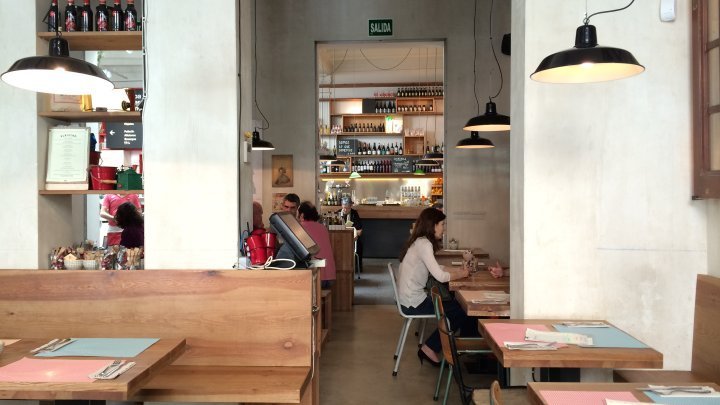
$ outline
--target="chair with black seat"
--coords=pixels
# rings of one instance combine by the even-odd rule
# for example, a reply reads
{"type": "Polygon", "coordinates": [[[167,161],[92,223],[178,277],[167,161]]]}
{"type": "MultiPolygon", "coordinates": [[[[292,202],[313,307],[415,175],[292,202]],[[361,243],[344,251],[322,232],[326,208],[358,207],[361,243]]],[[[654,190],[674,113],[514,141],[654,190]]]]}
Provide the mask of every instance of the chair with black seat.
{"type": "MultiPolygon", "coordinates": [[[[464,354],[483,353],[492,353],[484,338],[472,337],[456,337],[454,338],[458,355],[464,354]]],[[[431,295],[435,308],[436,315],[438,322],[445,317],[441,294],[436,286],[431,289],[431,295]]],[[[445,367],[450,364],[446,361],[447,356],[443,355],[437,380],[435,393],[433,399],[436,400],[439,398],[439,392],[445,367]]],[[[448,366],[448,373],[443,402],[443,405],[447,403],[451,381],[453,376],[453,368],[448,366]]]]}
{"type": "Polygon", "coordinates": [[[435,318],[435,314],[410,315],[403,312],[401,304],[399,302],[398,290],[393,268],[392,263],[388,263],[388,269],[393,288],[394,296],[399,314],[404,318],[404,322],[396,348],[395,355],[394,354],[395,363],[392,375],[397,376],[400,361],[406,338],[412,322],[415,319],[420,319],[421,323],[419,341],[423,341],[425,325],[427,319],[435,318]]]}

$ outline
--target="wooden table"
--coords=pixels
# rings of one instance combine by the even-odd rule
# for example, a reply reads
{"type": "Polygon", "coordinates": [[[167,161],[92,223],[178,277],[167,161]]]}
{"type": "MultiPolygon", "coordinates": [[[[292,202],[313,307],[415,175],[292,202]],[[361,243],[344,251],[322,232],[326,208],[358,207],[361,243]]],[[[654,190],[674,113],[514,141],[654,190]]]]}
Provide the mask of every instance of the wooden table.
{"type": "Polygon", "coordinates": [[[534,324],[546,325],[553,332],[552,324],[567,320],[535,320],[513,319],[480,319],[479,323],[480,331],[498,360],[505,368],[514,367],[572,368],[663,368],[663,354],[651,348],[608,348],[594,347],[590,348],[571,345],[550,351],[533,351],[511,350],[507,349],[502,342],[497,342],[487,330],[485,325],[491,323],[534,324]]]}
{"type": "Polygon", "coordinates": [[[483,317],[510,317],[510,305],[509,301],[504,303],[484,303],[472,302],[475,301],[482,300],[487,298],[488,293],[498,292],[499,291],[476,290],[460,290],[456,292],[455,297],[468,316],[483,317]]]}
{"type": "MultiPolygon", "coordinates": [[[[90,382],[0,382],[0,399],[47,400],[75,399],[90,400],[112,400],[127,401],[136,394],[143,386],[147,382],[162,369],[180,356],[185,349],[185,339],[160,339],[136,357],[127,359],[137,364],[113,380],[97,380],[90,382]]],[[[5,347],[0,356],[0,367],[4,366],[27,357],[32,357],[31,350],[48,342],[48,339],[21,339],[5,347]]],[[[63,359],[103,359],[96,357],[62,357],[63,359]]],[[[50,359],[45,357],[37,359],[50,359]]]]}
{"type": "MultiPolygon", "coordinates": [[[[580,393],[583,392],[621,392],[630,393],[637,401],[647,403],[654,403],[651,399],[637,388],[647,387],[647,383],[546,383],[530,382],[527,390],[530,403],[536,405],[552,405],[556,403],[548,400],[542,396],[542,391],[572,391],[580,393]]],[[[720,388],[717,384],[708,382],[704,383],[681,383],[669,382],[655,385],[682,386],[695,385],[709,386],[720,392],[720,388]]],[[[592,405],[600,402],[593,402],[589,399],[584,400],[581,396],[578,403],[592,405]]]]}
{"type": "Polygon", "coordinates": [[[478,271],[471,273],[468,277],[450,281],[449,284],[449,288],[451,291],[466,290],[484,290],[503,291],[508,292],[510,287],[510,278],[509,274],[500,278],[495,278],[486,270],[478,270],[478,271]]]}
{"type": "Polygon", "coordinates": [[[470,249],[453,249],[455,250],[445,249],[441,250],[435,253],[435,257],[443,257],[460,258],[462,261],[462,255],[465,250],[471,250],[472,254],[478,258],[489,258],[489,254],[481,248],[474,248],[470,249]]]}

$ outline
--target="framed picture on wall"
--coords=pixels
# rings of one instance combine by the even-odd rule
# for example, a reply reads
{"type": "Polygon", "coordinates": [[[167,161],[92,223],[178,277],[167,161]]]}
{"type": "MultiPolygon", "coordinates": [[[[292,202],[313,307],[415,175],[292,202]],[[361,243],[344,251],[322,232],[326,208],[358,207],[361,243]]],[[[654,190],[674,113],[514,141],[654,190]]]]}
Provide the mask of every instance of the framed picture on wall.
{"type": "Polygon", "coordinates": [[[272,187],[293,187],[293,155],[272,155],[272,172],[271,176],[272,182],[272,187]]]}
{"type": "Polygon", "coordinates": [[[283,211],[283,203],[284,197],[288,194],[286,193],[273,193],[272,200],[272,211],[274,212],[278,212],[283,211]]]}

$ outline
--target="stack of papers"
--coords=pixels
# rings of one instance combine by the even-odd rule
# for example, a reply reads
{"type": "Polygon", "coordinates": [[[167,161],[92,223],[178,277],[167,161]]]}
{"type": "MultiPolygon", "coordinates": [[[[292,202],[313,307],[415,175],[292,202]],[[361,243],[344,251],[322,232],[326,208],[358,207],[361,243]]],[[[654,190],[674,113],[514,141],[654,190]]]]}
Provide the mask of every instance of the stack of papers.
{"type": "Polygon", "coordinates": [[[510,295],[506,293],[502,292],[485,292],[483,297],[478,299],[472,299],[470,303],[477,304],[504,304],[509,302],[510,295]]]}
{"type": "Polygon", "coordinates": [[[557,350],[557,347],[553,343],[533,342],[505,342],[505,347],[511,350],[557,350]]]}
{"type": "Polygon", "coordinates": [[[528,328],[525,333],[525,339],[531,341],[561,343],[581,345],[586,346],[593,346],[593,341],[591,337],[584,335],[575,333],[553,332],[535,330],[528,328]]]}

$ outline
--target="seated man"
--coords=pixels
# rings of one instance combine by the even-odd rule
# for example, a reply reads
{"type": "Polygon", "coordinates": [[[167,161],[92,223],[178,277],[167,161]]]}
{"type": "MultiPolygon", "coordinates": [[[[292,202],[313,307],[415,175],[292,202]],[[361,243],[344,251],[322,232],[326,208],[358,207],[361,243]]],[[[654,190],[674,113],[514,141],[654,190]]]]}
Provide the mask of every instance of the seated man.
{"type": "Polygon", "coordinates": [[[352,227],[356,228],[356,253],[359,259],[358,267],[358,271],[362,272],[362,259],[363,255],[362,232],[363,228],[362,221],[357,211],[352,208],[354,203],[350,197],[342,197],[342,208],[338,213],[342,215],[343,224],[349,224],[348,220],[352,223],[352,227]]]}

